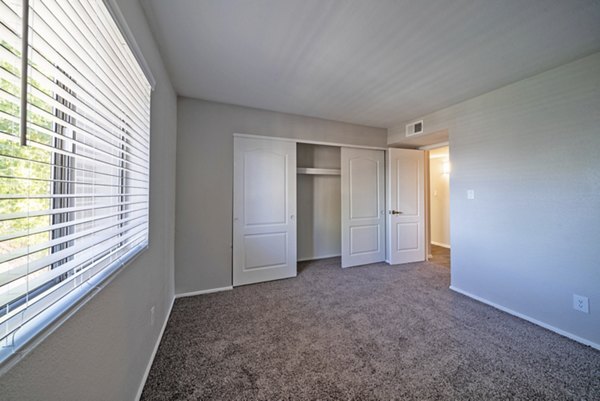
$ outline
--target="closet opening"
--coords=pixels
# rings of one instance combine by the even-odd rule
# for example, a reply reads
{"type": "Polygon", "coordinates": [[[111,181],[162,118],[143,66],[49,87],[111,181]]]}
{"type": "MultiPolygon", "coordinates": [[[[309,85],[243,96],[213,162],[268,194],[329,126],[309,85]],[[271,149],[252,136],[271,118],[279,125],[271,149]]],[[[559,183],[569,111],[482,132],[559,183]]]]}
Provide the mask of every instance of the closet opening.
{"type": "Polygon", "coordinates": [[[433,263],[450,268],[451,239],[450,238],[450,189],[449,185],[451,168],[449,147],[446,145],[430,149],[428,158],[429,162],[428,195],[428,250],[428,260],[433,263]]]}
{"type": "MultiPolygon", "coordinates": [[[[335,146],[297,143],[297,252],[298,262],[314,261],[341,256],[341,147],[335,146]]],[[[302,269],[314,265],[310,263],[299,263],[297,272],[301,273],[302,269]]]]}

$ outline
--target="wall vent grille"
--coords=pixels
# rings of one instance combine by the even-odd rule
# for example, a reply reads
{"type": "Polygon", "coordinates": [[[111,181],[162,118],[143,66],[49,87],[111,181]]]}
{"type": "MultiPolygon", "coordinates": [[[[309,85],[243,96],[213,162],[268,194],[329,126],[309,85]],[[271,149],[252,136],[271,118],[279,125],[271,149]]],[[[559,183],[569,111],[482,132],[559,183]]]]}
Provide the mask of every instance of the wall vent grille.
{"type": "Polygon", "coordinates": [[[423,127],[423,120],[420,120],[406,125],[406,137],[414,136],[415,135],[422,134],[424,130],[423,127]]]}

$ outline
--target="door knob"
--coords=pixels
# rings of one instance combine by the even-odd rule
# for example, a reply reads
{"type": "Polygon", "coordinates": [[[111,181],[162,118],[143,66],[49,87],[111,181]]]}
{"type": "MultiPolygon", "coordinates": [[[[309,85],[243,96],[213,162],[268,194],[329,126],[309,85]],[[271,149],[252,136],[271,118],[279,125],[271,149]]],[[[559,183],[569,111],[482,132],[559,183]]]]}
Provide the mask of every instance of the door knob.
{"type": "Polygon", "coordinates": [[[394,215],[399,215],[403,213],[401,211],[391,210],[390,209],[389,214],[394,215]]]}

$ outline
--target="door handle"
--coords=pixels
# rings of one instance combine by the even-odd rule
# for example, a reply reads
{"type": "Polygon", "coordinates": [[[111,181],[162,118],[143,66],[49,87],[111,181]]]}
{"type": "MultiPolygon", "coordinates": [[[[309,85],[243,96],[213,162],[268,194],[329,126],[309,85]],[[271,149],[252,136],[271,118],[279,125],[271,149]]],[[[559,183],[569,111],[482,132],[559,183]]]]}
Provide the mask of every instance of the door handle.
{"type": "Polygon", "coordinates": [[[394,210],[390,210],[389,213],[391,215],[399,215],[403,213],[404,212],[394,210]]]}

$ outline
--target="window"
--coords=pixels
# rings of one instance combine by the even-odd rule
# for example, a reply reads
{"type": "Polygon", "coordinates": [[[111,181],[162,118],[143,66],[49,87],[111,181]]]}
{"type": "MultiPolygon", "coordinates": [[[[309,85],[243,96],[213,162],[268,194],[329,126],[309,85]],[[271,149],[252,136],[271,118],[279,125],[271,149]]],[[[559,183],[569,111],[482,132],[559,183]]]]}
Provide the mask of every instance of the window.
{"type": "Polygon", "coordinates": [[[150,106],[151,85],[103,0],[29,0],[0,0],[0,362],[6,359],[97,287],[99,283],[148,245],[150,106]],[[27,68],[23,70],[23,57],[27,68]]]}

